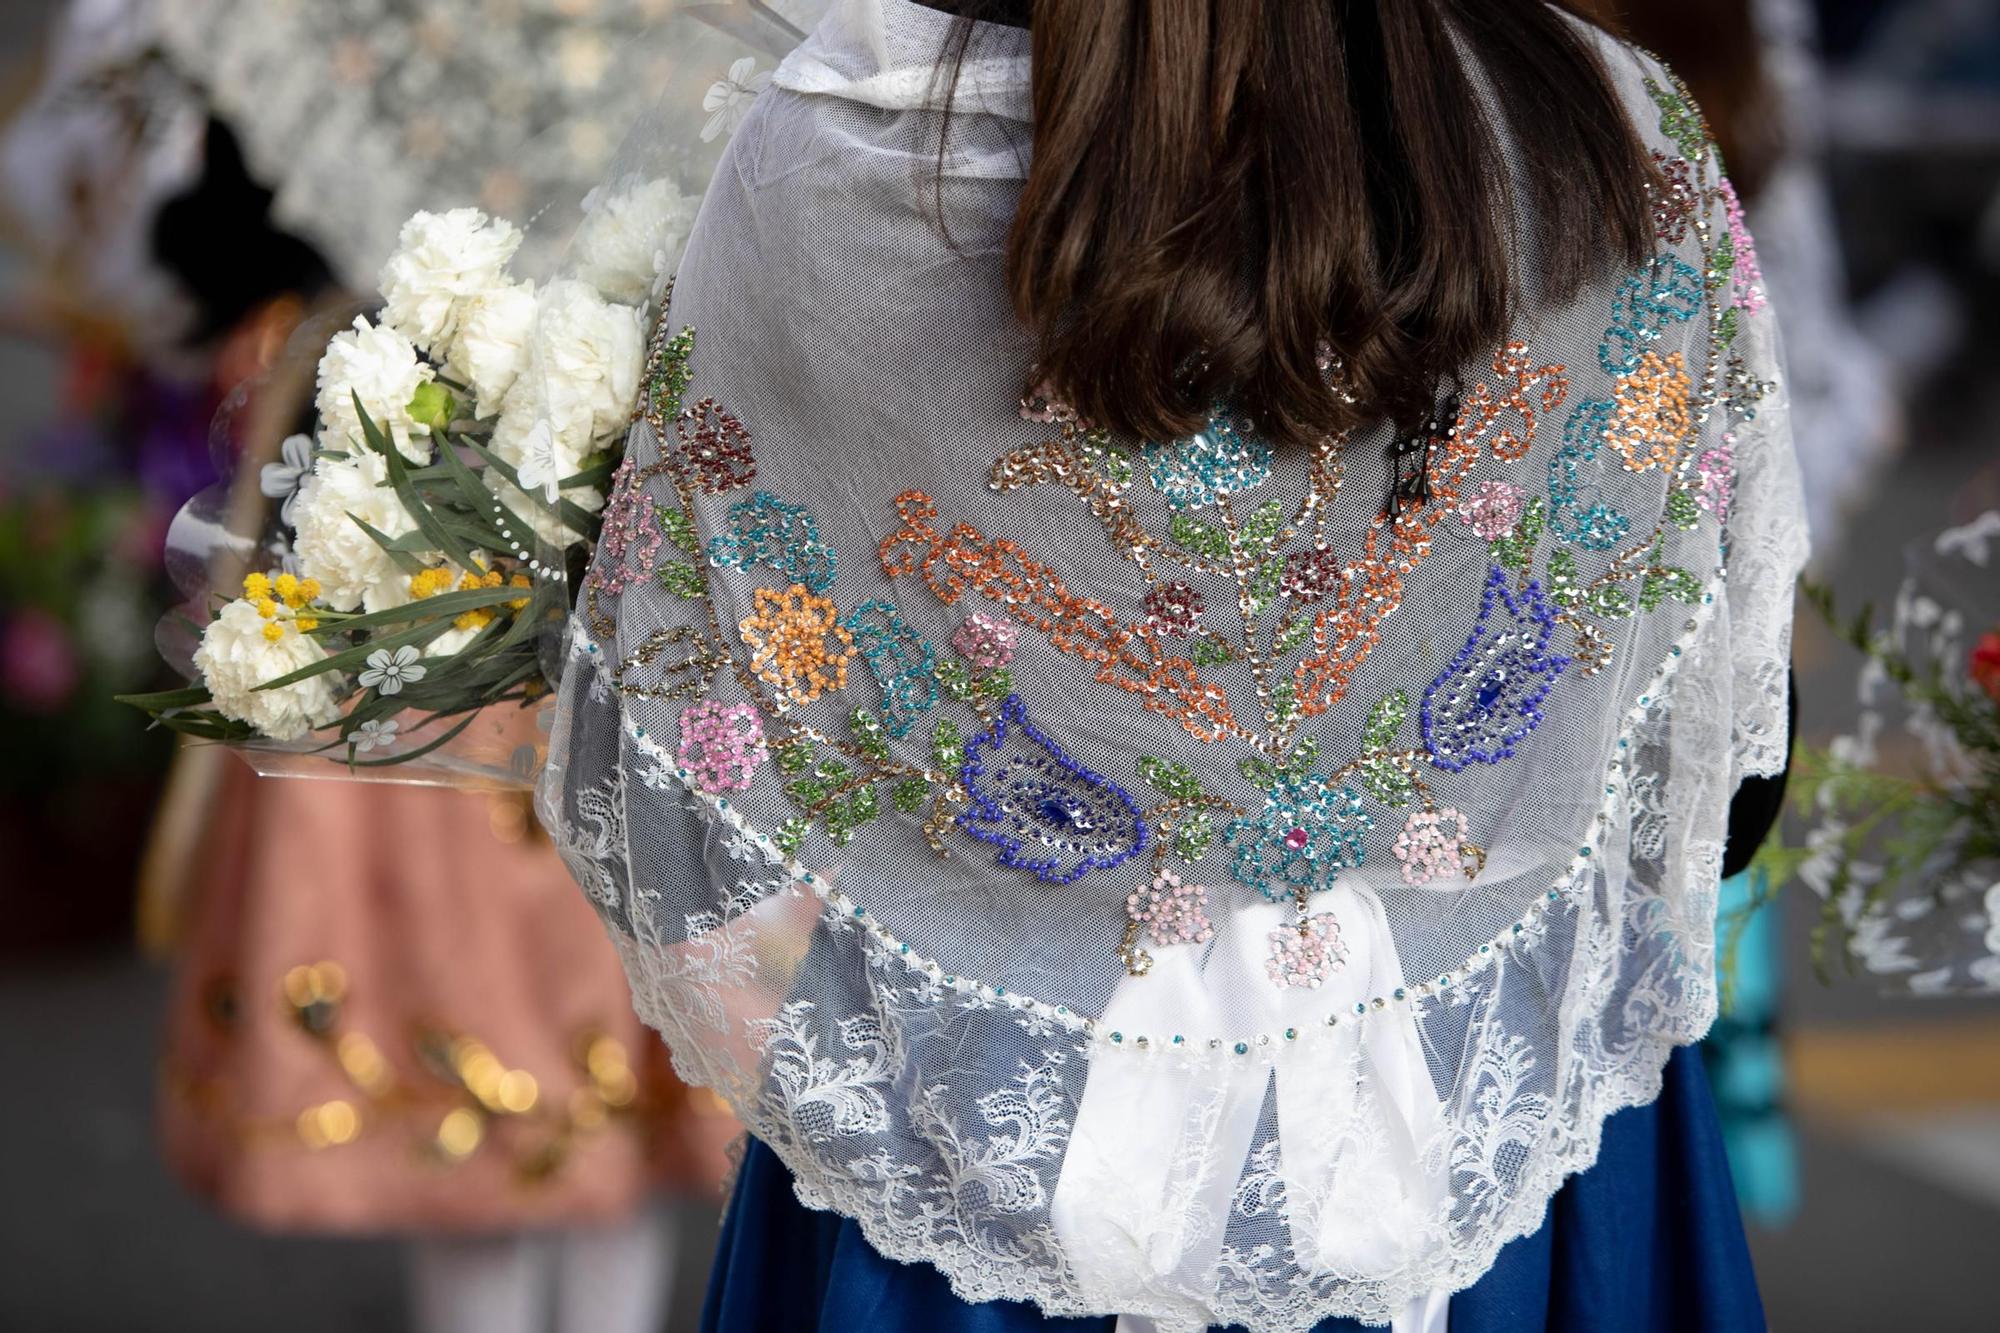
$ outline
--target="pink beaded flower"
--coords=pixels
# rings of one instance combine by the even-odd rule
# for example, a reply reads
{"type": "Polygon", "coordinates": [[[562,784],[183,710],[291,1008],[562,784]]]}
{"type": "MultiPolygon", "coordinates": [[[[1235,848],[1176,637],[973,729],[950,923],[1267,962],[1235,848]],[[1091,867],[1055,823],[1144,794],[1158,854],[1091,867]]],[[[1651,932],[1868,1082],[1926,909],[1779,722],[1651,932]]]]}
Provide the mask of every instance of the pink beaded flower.
{"type": "Polygon", "coordinates": [[[1729,436],[1725,435],[1724,443],[1703,453],[1697,463],[1696,503],[1720,519],[1726,519],[1733,492],[1734,460],[1729,436]]]}
{"type": "Polygon", "coordinates": [[[1171,581],[1153,587],[1145,594],[1144,603],[1147,613],[1146,623],[1151,628],[1181,638],[1187,638],[1194,630],[1205,609],[1204,599],[1198,590],[1183,582],[1171,581]]]}
{"type": "Polygon", "coordinates": [[[1457,508],[1458,517],[1481,538],[1488,541],[1496,541],[1509,535],[1518,523],[1524,510],[1525,492],[1520,486],[1508,481],[1495,479],[1484,482],[1457,508]]]}
{"type": "Polygon", "coordinates": [[[1457,809],[1448,807],[1436,810],[1420,810],[1409,816],[1394,845],[1394,853],[1402,865],[1402,875],[1407,884],[1418,885],[1461,873],[1464,867],[1464,848],[1465,818],[1457,809]]]}
{"type": "Polygon", "coordinates": [[[706,700],[683,710],[680,720],[681,738],[678,750],[679,763],[689,769],[699,787],[710,794],[749,787],[754,771],[768,754],[758,713],[750,704],[742,702],[726,705],[706,700]]]}
{"type": "Polygon", "coordinates": [[[1268,938],[1272,947],[1267,962],[1267,972],[1273,984],[1282,988],[1315,989],[1346,963],[1346,951],[1337,920],[1332,913],[1320,913],[1270,931],[1268,938]]]}
{"type": "Polygon", "coordinates": [[[1017,632],[1012,625],[981,613],[973,613],[958,627],[951,641],[952,646],[959,655],[975,666],[988,669],[1004,668],[1011,660],[1017,632]]]}
{"type": "Polygon", "coordinates": [[[1734,306],[1751,315],[1758,313],[1766,303],[1763,279],[1754,241],[1745,224],[1743,210],[1733,184],[1725,178],[1719,184],[1724,197],[1732,246],[1731,293],[1734,306]]]}
{"type": "Polygon", "coordinates": [[[1162,946],[1207,943],[1213,936],[1213,927],[1206,910],[1208,889],[1204,886],[1184,883],[1173,870],[1162,869],[1148,887],[1131,894],[1127,900],[1128,915],[1149,932],[1156,943],[1162,946]]]}

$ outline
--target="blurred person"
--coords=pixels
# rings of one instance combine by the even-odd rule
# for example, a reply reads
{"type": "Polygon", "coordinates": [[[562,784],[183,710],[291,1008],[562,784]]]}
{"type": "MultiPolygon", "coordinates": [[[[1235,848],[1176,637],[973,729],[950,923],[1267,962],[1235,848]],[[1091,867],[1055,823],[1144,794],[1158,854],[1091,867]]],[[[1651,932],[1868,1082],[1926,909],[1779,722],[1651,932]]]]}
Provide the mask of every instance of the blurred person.
{"type": "Polygon", "coordinates": [[[689,1076],[727,1095],[752,1132],[710,1284],[704,1328],[1335,1330],[1751,1330],[1765,1326],[1696,1042],[1713,1020],[1717,883],[1763,837],[1787,757],[1790,590],[1807,551],[1784,379],[1751,241],[1695,103],[1666,69],[1609,33],[1542,3],[842,0],[772,75],[732,66],[710,108],[733,133],[676,277],[577,616],[541,800],[552,838],[618,941],[637,1002],[689,1076]],[[709,558],[667,567],[669,543],[709,558]]]}
{"type": "MultiPolygon", "coordinates": [[[[632,1015],[601,928],[573,895],[522,799],[256,779],[231,756],[197,748],[182,751],[143,862],[140,920],[149,944],[178,954],[162,1071],[161,1121],[168,1160],[189,1186],[240,1222],[283,1233],[400,1235],[409,1239],[413,1320],[420,1330],[657,1330],[671,1291],[674,1236],[658,1191],[712,1196],[734,1126],[712,1097],[681,1088],[632,1015]],[[389,858],[375,842],[341,857],[349,830],[408,820],[412,853],[389,858]]],[[[156,550],[167,514],[224,468],[252,492],[310,395],[311,352],[293,351],[367,274],[336,270],[273,219],[274,188],[254,177],[211,86],[190,74],[156,24],[163,10],[127,0],[84,0],[59,28],[45,88],[11,128],[3,151],[24,231],[37,239],[46,278],[17,320],[76,350],[80,402],[126,401],[132,439],[172,444],[115,466],[166,472],[144,545],[156,550]],[[176,397],[143,385],[195,385],[176,397]]],[[[82,469],[77,448],[49,448],[67,490],[85,500],[117,479],[82,469]]],[[[10,673],[50,696],[55,671],[10,673]]],[[[27,617],[10,610],[0,627],[19,640],[27,617]]]]}

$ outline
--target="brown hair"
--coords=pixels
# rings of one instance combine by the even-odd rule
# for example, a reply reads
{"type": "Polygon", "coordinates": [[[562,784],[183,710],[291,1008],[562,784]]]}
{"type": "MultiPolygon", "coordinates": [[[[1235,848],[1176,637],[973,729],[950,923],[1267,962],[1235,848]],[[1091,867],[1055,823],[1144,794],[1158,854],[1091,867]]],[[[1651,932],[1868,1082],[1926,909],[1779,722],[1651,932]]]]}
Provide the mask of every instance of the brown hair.
{"type": "MultiPolygon", "coordinates": [[[[1033,0],[1032,11],[1033,157],[1010,235],[1007,269],[1014,309],[1036,339],[1041,373],[1089,420],[1134,435],[1164,439],[1198,430],[1217,396],[1233,397],[1272,439],[1305,441],[1384,417],[1411,424],[1429,414],[1440,382],[1505,339],[1520,300],[1519,269],[1534,265],[1542,296],[1562,300],[1613,259],[1641,263],[1654,240],[1643,184],[1654,171],[1580,21],[1541,0],[1033,0]],[[1347,400],[1325,389],[1321,349],[1340,357],[1347,400]],[[1548,243],[1526,253],[1515,218],[1528,216],[1548,243]]],[[[959,0],[960,25],[941,67],[954,82],[972,38],[971,17],[1006,17],[1022,0],[959,0]]]]}

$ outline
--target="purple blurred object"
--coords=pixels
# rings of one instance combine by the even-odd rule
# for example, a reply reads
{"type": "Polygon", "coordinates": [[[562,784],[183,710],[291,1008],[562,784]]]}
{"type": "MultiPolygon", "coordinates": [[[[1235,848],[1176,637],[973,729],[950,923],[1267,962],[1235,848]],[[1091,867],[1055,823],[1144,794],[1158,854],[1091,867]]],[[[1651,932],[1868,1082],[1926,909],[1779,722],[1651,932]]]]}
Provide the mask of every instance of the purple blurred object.
{"type": "Polygon", "coordinates": [[[66,626],[47,612],[31,608],[13,615],[0,630],[0,691],[12,705],[25,712],[54,713],[66,705],[79,685],[81,673],[75,649],[66,626]]]}

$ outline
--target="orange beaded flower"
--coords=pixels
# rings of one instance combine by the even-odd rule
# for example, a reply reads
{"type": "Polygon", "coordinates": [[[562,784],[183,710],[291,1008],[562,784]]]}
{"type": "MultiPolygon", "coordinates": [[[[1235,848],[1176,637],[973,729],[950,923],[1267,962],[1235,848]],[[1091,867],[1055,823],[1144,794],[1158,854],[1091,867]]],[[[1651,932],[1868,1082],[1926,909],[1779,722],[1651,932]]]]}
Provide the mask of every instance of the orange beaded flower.
{"type": "Polygon", "coordinates": [[[810,702],[829,690],[838,690],[846,686],[847,663],[853,652],[853,634],[838,624],[839,612],[832,600],[811,594],[803,584],[794,584],[782,593],[759,587],[754,591],[755,613],[739,622],[739,631],[752,652],[750,665],[757,675],[791,703],[810,702]]]}
{"type": "Polygon", "coordinates": [[[1630,470],[1641,471],[1673,463],[1692,429],[1689,407],[1691,386],[1682,355],[1677,352],[1663,358],[1653,351],[1643,354],[1637,366],[1619,381],[1614,392],[1616,415],[1607,430],[1607,439],[1619,450],[1630,470]]]}

